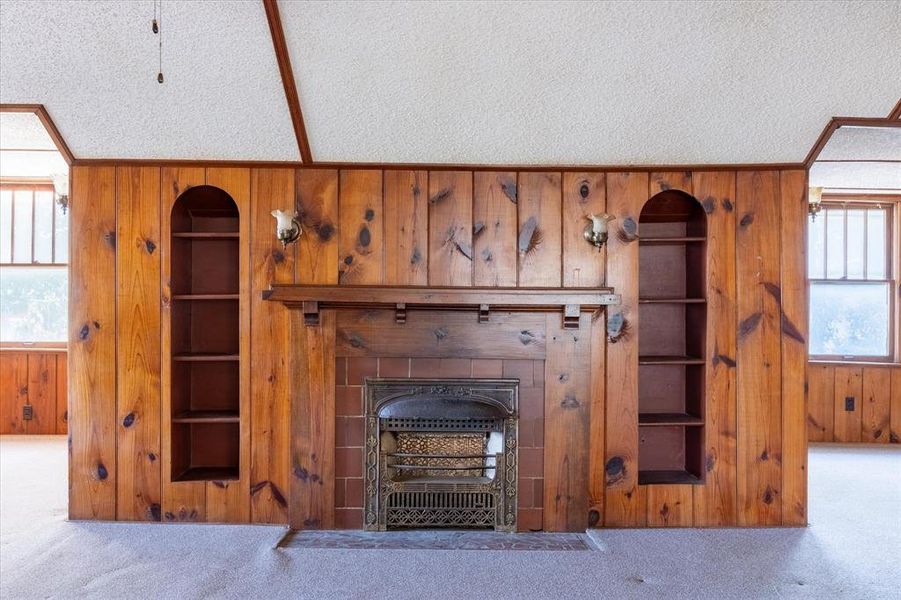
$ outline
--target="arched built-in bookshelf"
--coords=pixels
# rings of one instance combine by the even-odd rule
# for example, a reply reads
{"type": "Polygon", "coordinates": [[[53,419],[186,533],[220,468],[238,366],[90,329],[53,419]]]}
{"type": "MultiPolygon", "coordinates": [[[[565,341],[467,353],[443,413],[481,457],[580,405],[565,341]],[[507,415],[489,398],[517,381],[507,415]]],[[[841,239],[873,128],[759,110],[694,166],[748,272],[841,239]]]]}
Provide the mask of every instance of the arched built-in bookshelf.
{"type": "Polygon", "coordinates": [[[678,483],[701,483],[704,475],[705,382],[707,309],[706,302],[706,260],[707,218],[702,206],[695,198],[683,192],[668,190],[653,196],[645,205],[640,216],[639,287],[639,481],[643,484],[678,483]]]}

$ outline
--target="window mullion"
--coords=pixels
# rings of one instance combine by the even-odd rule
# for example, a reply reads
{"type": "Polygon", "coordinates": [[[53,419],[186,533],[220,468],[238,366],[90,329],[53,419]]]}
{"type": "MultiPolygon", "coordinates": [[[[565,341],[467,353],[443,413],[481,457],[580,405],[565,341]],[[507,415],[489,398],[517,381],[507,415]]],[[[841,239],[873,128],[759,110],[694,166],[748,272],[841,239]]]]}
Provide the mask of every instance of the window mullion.
{"type": "Polygon", "coordinates": [[[842,212],[843,216],[843,227],[844,231],[843,236],[843,279],[848,279],[848,211],[847,206],[843,206],[842,212]]]}
{"type": "Polygon", "coordinates": [[[35,191],[33,187],[31,190],[31,248],[30,252],[31,254],[29,264],[35,264],[35,239],[36,235],[35,222],[36,212],[35,191]]]}

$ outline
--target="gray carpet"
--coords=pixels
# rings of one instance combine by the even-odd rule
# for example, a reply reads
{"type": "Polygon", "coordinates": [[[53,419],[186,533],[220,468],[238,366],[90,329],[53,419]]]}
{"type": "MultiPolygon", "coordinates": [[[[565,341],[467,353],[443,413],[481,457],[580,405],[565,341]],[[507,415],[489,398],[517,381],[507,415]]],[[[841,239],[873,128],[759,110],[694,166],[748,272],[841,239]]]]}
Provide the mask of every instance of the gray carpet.
{"type": "Polygon", "coordinates": [[[810,452],[811,527],[805,529],[709,530],[625,530],[592,532],[599,552],[429,550],[274,549],[284,530],[278,527],[161,525],[66,522],[66,447],[64,438],[0,437],[0,598],[394,598],[690,598],[898,598],[901,581],[901,447],[857,447],[819,446],[810,452]]]}

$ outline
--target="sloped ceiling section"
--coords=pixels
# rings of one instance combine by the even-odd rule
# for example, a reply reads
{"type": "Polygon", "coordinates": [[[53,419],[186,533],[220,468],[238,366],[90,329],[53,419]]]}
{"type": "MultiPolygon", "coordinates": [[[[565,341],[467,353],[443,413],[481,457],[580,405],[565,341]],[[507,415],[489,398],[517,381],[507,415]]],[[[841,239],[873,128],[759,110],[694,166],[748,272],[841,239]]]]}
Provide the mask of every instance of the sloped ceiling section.
{"type": "Polygon", "coordinates": [[[14,149],[19,150],[49,150],[53,151],[57,149],[52,139],[38,117],[32,113],[15,113],[5,112],[0,114],[0,150],[14,149]]]}
{"type": "Polygon", "coordinates": [[[162,2],[163,68],[165,84],[157,84],[158,38],[152,32],[153,2],[16,2],[3,0],[0,11],[0,103],[43,103],[77,158],[132,158],[300,160],[262,2],[220,1],[162,2]]]}
{"type": "Polygon", "coordinates": [[[817,160],[811,167],[809,174],[810,185],[828,188],[841,188],[883,190],[901,190],[901,127],[883,128],[853,127],[841,127],[830,138],[817,160]]]}
{"type": "Polygon", "coordinates": [[[802,162],[831,116],[886,117],[901,93],[901,2],[499,2],[283,2],[280,6],[312,150],[316,160],[459,163],[568,164],[685,164],[802,162]]]}

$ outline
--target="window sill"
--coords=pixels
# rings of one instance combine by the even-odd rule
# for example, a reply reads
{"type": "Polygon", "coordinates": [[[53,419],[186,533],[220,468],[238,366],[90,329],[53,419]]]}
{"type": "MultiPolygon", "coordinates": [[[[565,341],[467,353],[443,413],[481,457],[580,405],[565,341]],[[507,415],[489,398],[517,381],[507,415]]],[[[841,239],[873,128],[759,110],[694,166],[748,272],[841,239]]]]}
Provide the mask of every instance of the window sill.
{"type": "Polygon", "coordinates": [[[808,364],[829,366],[830,365],[873,367],[901,367],[901,363],[895,362],[878,361],[856,360],[819,359],[809,359],[808,364]]]}

